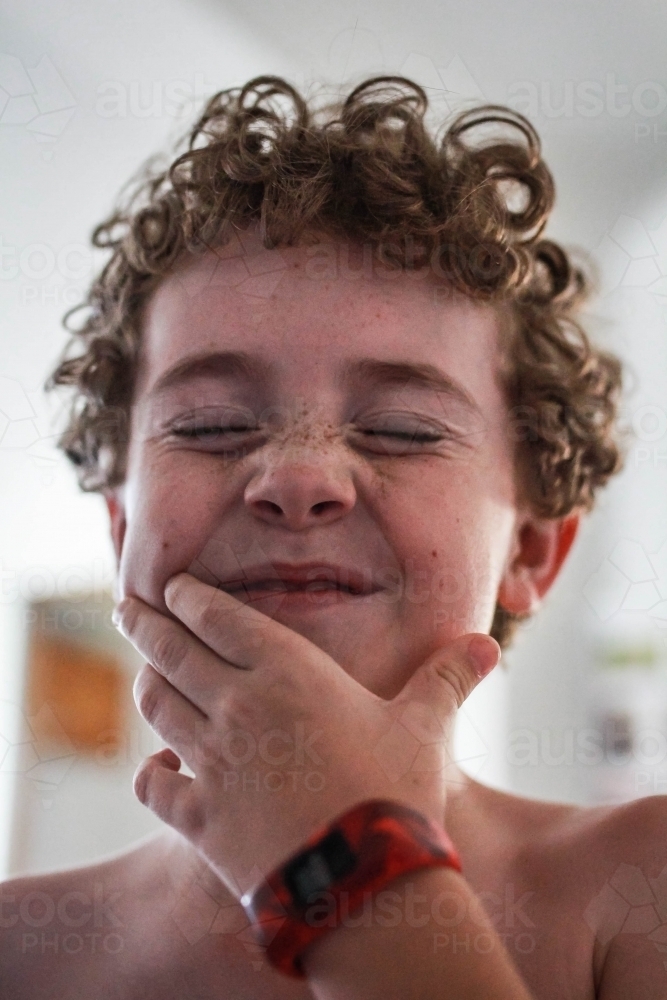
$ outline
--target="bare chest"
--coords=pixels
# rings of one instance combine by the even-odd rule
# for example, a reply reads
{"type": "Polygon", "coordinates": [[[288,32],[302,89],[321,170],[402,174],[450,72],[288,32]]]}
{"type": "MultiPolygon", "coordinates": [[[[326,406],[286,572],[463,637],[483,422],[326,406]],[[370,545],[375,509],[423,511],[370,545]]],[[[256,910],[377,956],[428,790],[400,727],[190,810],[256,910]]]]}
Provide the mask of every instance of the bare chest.
{"type": "MultiPolygon", "coordinates": [[[[454,899],[442,898],[427,902],[417,897],[406,903],[400,918],[422,921],[427,915],[434,950],[442,955],[443,967],[451,950],[482,957],[493,945],[484,916],[489,922],[537,1000],[595,1000],[592,966],[593,935],[584,920],[585,895],[575,900],[562,883],[558,872],[545,867],[507,870],[471,880],[484,914],[462,914],[454,899]],[[466,917],[478,918],[475,931],[461,929],[466,917]]],[[[170,913],[171,927],[160,931],[162,942],[171,939],[170,946],[155,948],[153,961],[147,962],[144,948],[141,974],[133,978],[143,997],[152,995],[145,986],[160,984],[154,995],[162,1000],[181,999],[185,982],[191,995],[219,1000],[304,1000],[312,995],[306,983],[288,978],[271,967],[255,943],[242,908],[234,901],[211,905],[201,896],[184,900],[170,913]]],[[[370,907],[352,919],[363,921],[383,918],[381,909],[370,907]]],[[[121,1000],[133,1000],[141,994],[133,992],[121,1000]]]]}
{"type": "MultiPolygon", "coordinates": [[[[162,887],[149,896],[126,877],[113,883],[129,903],[115,914],[113,941],[96,946],[95,952],[71,945],[72,928],[62,928],[63,935],[70,935],[56,953],[51,942],[45,954],[16,955],[13,997],[57,996],[64,1000],[84,995],[102,1000],[181,1000],[184,995],[206,1000],[305,1000],[312,995],[307,983],[288,978],[271,967],[254,940],[243,909],[218,880],[206,876],[207,867],[172,882],[164,868],[150,884],[162,887]]],[[[347,918],[351,922],[408,920],[427,925],[435,953],[441,957],[444,969],[452,950],[482,959],[495,940],[488,932],[489,922],[536,1000],[594,1000],[593,961],[594,932],[587,926],[584,914],[591,897],[591,880],[572,872],[572,859],[582,852],[573,848],[553,850],[542,847],[519,859],[484,846],[461,855],[467,878],[476,895],[475,913],[462,912],[456,898],[405,897],[399,909],[375,904],[347,918]]]]}

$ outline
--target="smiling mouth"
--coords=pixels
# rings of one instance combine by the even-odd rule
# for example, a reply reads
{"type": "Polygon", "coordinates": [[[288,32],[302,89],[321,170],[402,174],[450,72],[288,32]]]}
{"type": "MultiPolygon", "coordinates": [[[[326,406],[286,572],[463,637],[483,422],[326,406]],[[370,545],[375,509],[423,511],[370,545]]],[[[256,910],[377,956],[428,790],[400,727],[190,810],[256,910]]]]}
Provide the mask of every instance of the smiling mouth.
{"type": "Polygon", "coordinates": [[[264,593],[286,593],[295,592],[302,593],[335,591],[354,596],[368,596],[361,592],[348,586],[331,581],[321,580],[310,581],[306,583],[278,580],[268,580],[264,581],[248,582],[221,586],[222,589],[232,594],[242,592],[249,594],[257,592],[264,593]]]}

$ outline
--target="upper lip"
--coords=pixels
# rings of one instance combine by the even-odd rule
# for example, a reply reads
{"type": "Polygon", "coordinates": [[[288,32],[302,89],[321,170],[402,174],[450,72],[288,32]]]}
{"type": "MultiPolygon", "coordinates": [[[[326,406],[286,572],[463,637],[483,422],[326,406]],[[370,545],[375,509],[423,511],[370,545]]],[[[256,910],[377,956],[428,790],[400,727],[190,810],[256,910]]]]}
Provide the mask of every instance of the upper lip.
{"type": "Polygon", "coordinates": [[[249,589],[260,584],[279,583],[289,584],[305,587],[319,581],[325,581],[335,584],[337,588],[359,595],[372,593],[380,589],[373,583],[371,571],[364,572],[353,567],[321,562],[313,562],[294,564],[275,562],[243,568],[243,575],[220,581],[220,587],[227,591],[249,589]]]}

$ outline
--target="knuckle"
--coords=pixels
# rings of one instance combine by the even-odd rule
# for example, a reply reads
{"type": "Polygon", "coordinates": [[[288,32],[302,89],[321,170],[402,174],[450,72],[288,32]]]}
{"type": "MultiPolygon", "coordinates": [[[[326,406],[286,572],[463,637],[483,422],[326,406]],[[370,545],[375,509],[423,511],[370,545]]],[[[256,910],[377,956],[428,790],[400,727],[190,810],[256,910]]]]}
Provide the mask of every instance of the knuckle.
{"type": "Polygon", "coordinates": [[[125,597],[119,606],[119,610],[122,614],[122,630],[130,635],[134,632],[138,616],[138,608],[135,600],[130,597],[125,597]]]}
{"type": "Polygon", "coordinates": [[[170,674],[177,670],[185,658],[187,651],[187,643],[171,630],[160,635],[155,642],[152,661],[155,667],[163,673],[170,674]]]}
{"type": "Polygon", "coordinates": [[[133,790],[136,797],[142,804],[147,805],[149,796],[149,767],[145,761],[144,763],[140,765],[135,773],[133,780],[133,790]]]}
{"type": "Polygon", "coordinates": [[[158,692],[147,669],[145,667],[136,678],[134,689],[134,696],[136,705],[144,719],[150,724],[156,719],[159,706],[158,692]]]}
{"type": "Polygon", "coordinates": [[[466,678],[461,673],[456,664],[444,663],[434,665],[434,670],[438,677],[447,684],[455,699],[457,707],[461,707],[464,702],[470,693],[471,687],[466,678]]]}
{"type": "Polygon", "coordinates": [[[218,596],[217,591],[213,595],[203,602],[199,614],[199,619],[202,625],[206,630],[219,628],[221,624],[221,617],[220,610],[217,605],[218,596]]]}
{"type": "Polygon", "coordinates": [[[226,694],[220,707],[226,729],[240,729],[251,730],[255,728],[258,720],[258,705],[245,691],[233,690],[226,694]]]}

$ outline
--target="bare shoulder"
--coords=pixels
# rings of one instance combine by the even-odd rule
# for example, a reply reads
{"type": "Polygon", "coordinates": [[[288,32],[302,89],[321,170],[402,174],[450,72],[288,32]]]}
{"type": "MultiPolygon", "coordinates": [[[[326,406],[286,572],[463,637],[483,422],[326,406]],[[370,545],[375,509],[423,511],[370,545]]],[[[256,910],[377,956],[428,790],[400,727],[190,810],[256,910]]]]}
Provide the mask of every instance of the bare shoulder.
{"type": "Polygon", "coordinates": [[[595,824],[592,832],[599,840],[602,846],[613,852],[620,848],[630,856],[635,857],[637,863],[660,862],[662,867],[667,860],[665,849],[667,845],[665,835],[667,831],[667,795],[655,795],[638,799],[606,810],[606,815],[595,824]]]}
{"type": "Polygon", "coordinates": [[[589,806],[533,800],[506,793],[496,793],[496,814],[500,808],[510,822],[518,858],[544,859],[556,864],[562,861],[573,874],[577,882],[589,888],[611,880],[611,884],[621,883],[623,873],[629,875],[628,869],[641,869],[645,879],[657,879],[665,869],[663,878],[667,892],[667,796],[656,795],[639,799],[620,805],[589,806]]]}
{"type": "Polygon", "coordinates": [[[32,875],[20,875],[0,884],[0,965],[2,969],[3,991],[0,996],[11,998],[51,996],[58,981],[64,985],[59,995],[68,996],[68,989],[85,982],[90,985],[105,974],[127,948],[126,932],[139,898],[149,889],[147,858],[161,853],[160,835],[142,841],[123,852],[80,867],[32,875]]]}
{"type": "Polygon", "coordinates": [[[628,904],[633,906],[633,900],[641,898],[648,905],[650,884],[664,885],[667,893],[667,796],[656,795],[631,801],[622,805],[591,809],[583,807],[570,818],[568,844],[569,850],[575,850],[584,858],[593,883],[608,885],[616,891],[629,894],[628,904]]]}
{"type": "Polygon", "coordinates": [[[631,997],[653,1000],[667,996],[667,796],[651,796],[620,805],[593,808],[544,804],[530,805],[527,810],[541,835],[535,837],[538,866],[545,861],[558,873],[563,902],[560,912],[589,942],[592,980],[597,1000],[626,1000],[631,997]]]}
{"type": "Polygon", "coordinates": [[[593,825],[588,836],[595,886],[584,915],[595,932],[595,966],[599,1000],[619,1000],[631,996],[649,1000],[667,995],[667,796],[650,796],[613,808],[593,825]]]}
{"type": "Polygon", "coordinates": [[[585,842],[602,835],[606,824],[615,811],[611,806],[592,807],[534,799],[471,782],[475,804],[474,812],[484,824],[498,832],[507,842],[508,853],[516,856],[517,863],[521,863],[531,857],[537,859],[544,855],[566,855],[585,842]]]}
{"type": "MultiPolygon", "coordinates": [[[[627,1000],[631,997],[653,1000],[667,996],[667,796],[650,796],[618,806],[590,807],[532,800],[495,791],[489,799],[493,817],[507,833],[512,876],[523,891],[534,891],[532,915],[539,928],[544,928],[544,948],[552,948],[557,941],[563,964],[570,967],[570,982],[590,983],[586,989],[599,1000],[627,1000]]],[[[549,995],[548,981],[534,980],[537,995],[549,995]]],[[[557,973],[553,964],[549,962],[549,983],[557,973]]]]}

